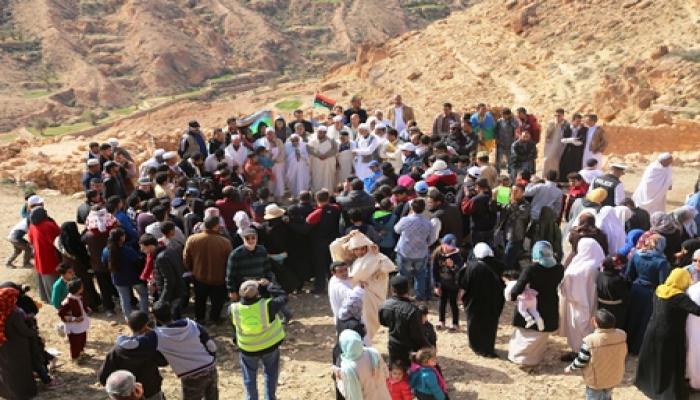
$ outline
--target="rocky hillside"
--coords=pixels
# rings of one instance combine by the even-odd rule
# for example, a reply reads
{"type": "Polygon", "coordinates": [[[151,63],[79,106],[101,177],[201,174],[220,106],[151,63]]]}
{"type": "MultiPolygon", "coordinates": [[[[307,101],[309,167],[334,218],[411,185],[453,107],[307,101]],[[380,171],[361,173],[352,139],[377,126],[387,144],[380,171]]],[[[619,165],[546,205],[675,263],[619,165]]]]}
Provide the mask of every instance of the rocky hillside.
{"type": "MultiPolygon", "coordinates": [[[[421,30],[408,32],[383,44],[362,46],[353,63],[335,67],[323,78],[273,84],[268,80],[236,96],[196,102],[184,101],[123,120],[96,136],[81,134],[41,140],[25,137],[0,147],[0,178],[20,183],[28,180],[69,193],[80,190],[78,181],[87,141],[117,137],[141,162],[157,147],[173,148],[188,119],[197,118],[204,127],[222,126],[226,116],[250,113],[263,107],[273,109],[283,101],[289,100],[309,107],[315,91],[320,90],[346,107],[352,94],[362,93],[366,109],[388,108],[392,93],[402,93],[405,102],[415,108],[419,126],[428,127],[443,101],[451,101],[459,110],[469,110],[482,100],[493,106],[526,107],[546,123],[556,107],[564,107],[568,113],[593,111],[600,115],[610,136],[609,160],[621,160],[642,167],[660,151],[674,151],[679,164],[692,168],[700,167],[698,144],[700,138],[700,4],[696,1],[671,0],[662,3],[650,0],[617,2],[595,0],[485,1],[470,3],[469,7],[421,30]],[[49,164],[57,168],[47,169],[40,167],[49,164]]],[[[366,21],[366,34],[377,27],[370,21],[366,21]]],[[[357,0],[353,7],[366,7],[370,2],[357,0]]],[[[167,72],[173,64],[165,62],[158,67],[167,72]]],[[[73,79],[97,79],[91,75],[76,75],[73,79]]],[[[152,75],[154,82],[164,82],[157,78],[166,72],[152,75]]],[[[277,109],[287,118],[289,109],[277,109]]],[[[150,58],[140,52],[144,65],[150,58]]],[[[341,39],[332,43],[340,47],[341,39]]]]}
{"type": "Polygon", "coordinates": [[[482,2],[431,25],[426,29],[405,34],[380,46],[365,49],[355,64],[339,68],[323,81],[327,87],[341,87],[351,92],[363,93],[368,98],[389,98],[393,92],[401,92],[427,119],[437,111],[435,105],[448,101],[470,108],[480,101],[503,106],[525,106],[549,117],[556,107],[563,107],[568,111],[594,111],[608,123],[651,125],[668,123],[675,118],[693,119],[700,115],[700,0],[645,1],[569,0],[526,1],[520,0],[482,2]]]}
{"type": "Polygon", "coordinates": [[[146,97],[181,93],[203,84],[207,78],[219,77],[224,81],[230,74],[253,70],[270,71],[295,78],[317,74],[336,64],[353,60],[358,43],[380,43],[410,30],[423,27],[433,20],[446,17],[453,10],[465,7],[460,1],[436,0],[0,0],[0,132],[4,132],[40,117],[56,122],[63,122],[71,116],[79,116],[87,109],[113,109],[131,105],[146,97]]]}

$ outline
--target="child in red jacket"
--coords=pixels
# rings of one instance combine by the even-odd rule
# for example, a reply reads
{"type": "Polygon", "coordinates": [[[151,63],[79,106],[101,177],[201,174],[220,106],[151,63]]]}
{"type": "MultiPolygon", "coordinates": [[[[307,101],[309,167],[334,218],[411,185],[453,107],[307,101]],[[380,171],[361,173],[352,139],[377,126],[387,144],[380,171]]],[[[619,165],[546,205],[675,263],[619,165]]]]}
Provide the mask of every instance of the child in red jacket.
{"type": "Polygon", "coordinates": [[[64,324],[64,330],[68,338],[70,347],[71,357],[72,361],[77,361],[83,352],[86,344],[87,334],[90,324],[90,319],[83,304],[82,298],[83,288],[81,279],[75,279],[68,283],[68,289],[69,293],[62,303],[58,313],[61,320],[64,324]]]}
{"type": "Polygon", "coordinates": [[[387,384],[392,400],[412,400],[413,396],[408,379],[407,368],[399,361],[395,361],[390,368],[390,375],[387,379],[387,384]]]}

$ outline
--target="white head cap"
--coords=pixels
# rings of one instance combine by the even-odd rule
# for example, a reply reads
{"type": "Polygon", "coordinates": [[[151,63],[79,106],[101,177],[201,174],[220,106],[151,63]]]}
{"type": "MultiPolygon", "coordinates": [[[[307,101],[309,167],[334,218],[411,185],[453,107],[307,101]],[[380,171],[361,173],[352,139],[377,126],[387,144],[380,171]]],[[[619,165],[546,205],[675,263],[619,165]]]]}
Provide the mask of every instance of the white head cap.
{"type": "Polygon", "coordinates": [[[173,159],[177,157],[177,152],[173,151],[169,151],[165,153],[164,153],[162,158],[165,160],[168,160],[173,159]]]}
{"type": "Polygon", "coordinates": [[[323,125],[322,125],[317,128],[317,131],[320,131],[327,132],[327,127],[323,125]]]}
{"type": "Polygon", "coordinates": [[[27,200],[28,205],[31,206],[36,206],[44,204],[44,199],[37,195],[31,195],[27,200]]]}
{"type": "Polygon", "coordinates": [[[663,152],[665,153],[660,154],[658,158],[657,159],[659,162],[666,161],[672,158],[672,154],[668,152],[663,152]]]}
{"type": "Polygon", "coordinates": [[[266,133],[275,133],[275,129],[272,127],[267,127],[266,129],[266,133]]]}
{"type": "Polygon", "coordinates": [[[154,151],[154,156],[157,157],[161,157],[165,154],[165,150],[161,148],[159,148],[154,151]]]}
{"type": "Polygon", "coordinates": [[[119,144],[118,139],[114,138],[109,138],[107,141],[108,145],[109,144],[113,147],[117,147],[119,144]]]}
{"type": "Polygon", "coordinates": [[[341,115],[335,115],[337,116],[333,117],[333,121],[336,122],[342,122],[343,120],[343,116],[341,115]]]}

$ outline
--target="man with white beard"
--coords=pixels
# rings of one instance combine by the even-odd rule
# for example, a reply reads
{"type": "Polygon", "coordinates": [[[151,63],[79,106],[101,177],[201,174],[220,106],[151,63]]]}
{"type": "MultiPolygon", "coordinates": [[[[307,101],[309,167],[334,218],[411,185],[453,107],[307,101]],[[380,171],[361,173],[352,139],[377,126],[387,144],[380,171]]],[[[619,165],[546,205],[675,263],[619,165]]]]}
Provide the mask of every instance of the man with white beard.
{"type": "Polygon", "coordinates": [[[336,141],[326,136],[327,130],[326,126],[320,126],[317,130],[316,136],[310,139],[307,148],[310,156],[311,176],[311,187],[313,192],[317,192],[322,189],[333,191],[335,187],[336,171],[336,160],[335,155],[337,154],[338,148],[336,141]]]}
{"type": "Polygon", "coordinates": [[[355,175],[361,180],[363,180],[373,174],[369,167],[369,163],[374,160],[379,161],[379,152],[380,140],[375,136],[370,133],[370,127],[366,124],[362,123],[358,129],[359,133],[356,142],[356,149],[352,150],[355,157],[355,175]]]}
{"type": "Polygon", "coordinates": [[[339,142],[340,138],[340,133],[345,130],[349,134],[351,133],[349,129],[343,123],[343,115],[336,115],[333,119],[333,124],[328,127],[327,133],[327,137],[332,140],[339,142]]]}

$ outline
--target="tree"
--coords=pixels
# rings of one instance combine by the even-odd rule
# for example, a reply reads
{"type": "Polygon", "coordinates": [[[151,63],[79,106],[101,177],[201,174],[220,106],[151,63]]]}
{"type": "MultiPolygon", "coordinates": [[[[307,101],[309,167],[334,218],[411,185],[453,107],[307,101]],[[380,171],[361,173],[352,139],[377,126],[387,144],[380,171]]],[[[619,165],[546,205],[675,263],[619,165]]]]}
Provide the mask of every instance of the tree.
{"type": "Polygon", "coordinates": [[[83,120],[90,123],[91,125],[96,126],[99,119],[99,116],[95,113],[91,111],[85,111],[82,115],[83,120]]]}
{"type": "Polygon", "coordinates": [[[32,123],[33,127],[37,130],[38,130],[41,136],[44,136],[45,131],[49,125],[49,123],[47,119],[43,118],[36,118],[32,123]]]}

